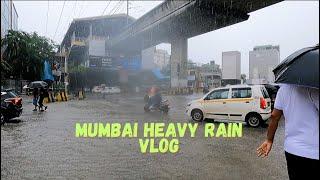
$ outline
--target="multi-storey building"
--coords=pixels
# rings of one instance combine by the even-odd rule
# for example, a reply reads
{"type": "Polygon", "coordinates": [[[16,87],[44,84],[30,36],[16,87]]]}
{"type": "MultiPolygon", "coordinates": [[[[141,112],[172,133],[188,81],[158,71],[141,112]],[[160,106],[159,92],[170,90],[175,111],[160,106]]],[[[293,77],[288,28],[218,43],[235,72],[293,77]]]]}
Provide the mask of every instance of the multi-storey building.
{"type": "Polygon", "coordinates": [[[274,75],[272,71],[280,62],[280,50],[279,46],[265,45],[267,46],[257,46],[252,49],[254,50],[249,52],[249,78],[251,82],[255,84],[264,83],[269,83],[274,82],[274,75]]]}
{"type": "Polygon", "coordinates": [[[8,32],[8,30],[18,30],[18,14],[12,0],[1,0],[1,38],[3,38],[8,32]]]}
{"type": "Polygon", "coordinates": [[[229,51],[227,52],[223,52],[222,55],[222,85],[233,84],[239,84],[241,81],[241,53],[238,51],[229,51]]]}

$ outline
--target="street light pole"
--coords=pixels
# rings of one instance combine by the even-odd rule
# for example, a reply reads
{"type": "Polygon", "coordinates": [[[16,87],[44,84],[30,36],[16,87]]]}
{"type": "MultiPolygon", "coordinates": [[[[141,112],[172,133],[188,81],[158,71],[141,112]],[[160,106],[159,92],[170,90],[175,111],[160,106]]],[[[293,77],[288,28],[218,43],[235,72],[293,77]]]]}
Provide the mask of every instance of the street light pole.
{"type": "Polygon", "coordinates": [[[67,76],[68,70],[68,56],[67,58],[68,54],[64,49],[64,51],[65,57],[64,55],[65,59],[64,58],[65,62],[65,74],[64,78],[65,88],[65,93],[67,93],[68,87],[67,89],[68,83],[68,74],[67,76]]]}
{"type": "Polygon", "coordinates": [[[128,26],[129,13],[129,0],[127,0],[127,24],[128,26]]]}

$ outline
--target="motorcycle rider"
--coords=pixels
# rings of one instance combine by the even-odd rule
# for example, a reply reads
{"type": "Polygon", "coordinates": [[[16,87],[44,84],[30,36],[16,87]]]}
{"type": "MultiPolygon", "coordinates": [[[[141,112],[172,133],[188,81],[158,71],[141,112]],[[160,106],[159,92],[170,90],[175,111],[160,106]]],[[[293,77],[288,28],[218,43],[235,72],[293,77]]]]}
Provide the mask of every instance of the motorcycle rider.
{"type": "Polygon", "coordinates": [[[209,92],[209,87],[206,83],[206,85],[204,85],[203,90],[203,94],[205,94],[209,92]]]}
{"type": "Polygon", "coordinates": [[[149,93],[149,97],[147,103],[145,107],[145,110],[150,111],[152,109],[159,109],[162,101],[162,97],[159,91],[159,89],[153,86],[150,90],[149,93]]]}

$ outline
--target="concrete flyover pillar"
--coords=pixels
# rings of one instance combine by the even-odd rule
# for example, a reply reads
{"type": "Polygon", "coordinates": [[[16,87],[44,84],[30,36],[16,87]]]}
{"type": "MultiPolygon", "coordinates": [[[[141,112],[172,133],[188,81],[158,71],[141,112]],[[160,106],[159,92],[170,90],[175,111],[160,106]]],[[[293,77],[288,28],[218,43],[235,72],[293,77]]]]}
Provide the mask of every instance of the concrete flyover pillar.
{"type": "Polygon", "coordinates": [[[175,38],[171,43],[171,88],[183,87],[187,87],[187,69],[188,49],[188,39],[186,38],[175,38]]]}

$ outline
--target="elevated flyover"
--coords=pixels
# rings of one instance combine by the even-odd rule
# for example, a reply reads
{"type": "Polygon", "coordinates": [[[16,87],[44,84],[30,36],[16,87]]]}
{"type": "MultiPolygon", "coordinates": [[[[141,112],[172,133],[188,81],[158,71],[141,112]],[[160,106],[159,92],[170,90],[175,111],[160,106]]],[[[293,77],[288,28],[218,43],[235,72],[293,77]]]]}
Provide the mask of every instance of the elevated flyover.
{"type": "Polygon", "coordinates": [[[163,43],[171,43],[171,87],[185,87],[187,84],[187,51],[188,47],[187,42],[188,38],[203,34],[221,28],[247,20],[249,17],[248,13],[252,12],[273,4],[280,2],[282,0],[267,0],[263,1],[259,0],[173,0],[167,0],[162,3],[125,28],[120,34],[105,43],[112,53],[129,54],[140,53],[143,49],[163,43]]]}

